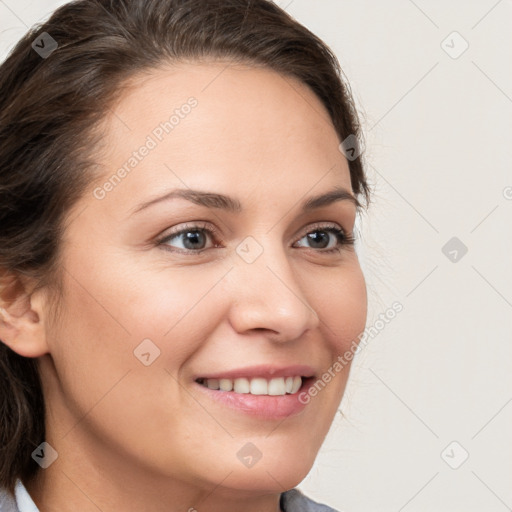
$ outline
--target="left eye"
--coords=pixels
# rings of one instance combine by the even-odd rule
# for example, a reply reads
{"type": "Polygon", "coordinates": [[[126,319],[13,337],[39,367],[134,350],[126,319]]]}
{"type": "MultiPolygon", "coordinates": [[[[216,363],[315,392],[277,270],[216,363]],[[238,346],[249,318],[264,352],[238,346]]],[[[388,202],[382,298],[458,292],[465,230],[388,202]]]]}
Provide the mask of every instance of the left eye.
{"type": "MultiPolygon", "coordinates": [[[[208,248],[205,247],[208,238],[215,239],[217,233],[214,229],[204,226],[192,225],[184,228],[161,239],[159,243],[168,247],[179,249],[175,252],[199,252],[208,248]],[[173,239],[181,240],[182,247],[176,247],[176,245],[170,243],[173,239]]],[[[345,234],[344,230],[334,226],[318,226],[306,233],[298,242],[305,240],[312,245],[311,249],[319,249],[319,252],[323,252],[328,253],[340,250],[340,246],[354,244],[354,239],[350,236],[345,234]]]]}
{"type": "Polygon", "coordinates": [[[307,233],[301,240],[306,239],[313,244],[313,249],[320,249],[324,252],[331,252],[339,250],[339,246],[353,244],[354,240],[345,234],[343,230],[332,226],[326,227],[319,227],[307,233]],[[331,240],[333,243],[330,244],[331,240]]]}

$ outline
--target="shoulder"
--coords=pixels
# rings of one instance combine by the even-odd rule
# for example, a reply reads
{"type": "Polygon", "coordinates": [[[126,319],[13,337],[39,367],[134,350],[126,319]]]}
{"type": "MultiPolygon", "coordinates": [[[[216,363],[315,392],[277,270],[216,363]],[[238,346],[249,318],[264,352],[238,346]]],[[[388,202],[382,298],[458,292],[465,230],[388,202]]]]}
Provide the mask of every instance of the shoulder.
{"type": "Polygon", "coordinates": [[[13,496],[4,488],[0,488],[0,512],[19,512],[16,502],[13,496]]]}
{"type": "Polygon", "coordinates": [[[339,512],[334,509],[326,505],[315,502],[306,496],[299,490],[295,488],[281,494],[281,499],[280,503],[281,507],[284,512],[339,512]]]}

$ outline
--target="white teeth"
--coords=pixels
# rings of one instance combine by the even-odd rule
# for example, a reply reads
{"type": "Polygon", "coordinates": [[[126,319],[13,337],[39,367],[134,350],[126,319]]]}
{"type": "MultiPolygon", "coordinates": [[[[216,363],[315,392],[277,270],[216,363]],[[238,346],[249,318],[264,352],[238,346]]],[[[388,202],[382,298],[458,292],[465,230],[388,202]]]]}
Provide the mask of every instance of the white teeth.
{"type": "Polygon", "coordinates": [[[254,395],[264,395],[268,394],[268,383],[266,379],[262,378],[253,378],[250,383],[250,393],[254,395]]]}
{"type": "Polygon", "coordinates": [[[299,375],[292,377],[281,377],[268,380],[264,378],[254,378],[250,380],[246,378],[228,379],[201,379],[200,383],[212,390],[233,391],[237,393],[259,395],[282,396],[286,394],[293,394],[297,392],[302,385],[302,379],[299,375]]]}
{"type": "Polygon", "coordinates": [[[219,388],[219,380],[217,379],[208,379],[207,382],[207,387],[211,389],[218,390],[219,388]]]}
{"type": "Polygon", "coordinates": [[[250,383],[248,379],[244,378],[239,378],[234,380],[234,384],[233,389],[236,393],[241,393],[245,394],[250,393],[250,383]]]}
{"type": "Polygon", "coordinates": [[[292,390],[292,394],[297,392],[300,388],[302,384],[302,380],[301,377],[294,377],[292,390]]]}
{"type": "Polygon", "coordinates": [[[225,391],[231,391],[233,387],[233,381],[230,379],[221,379],[220,378],[219,383],[220,390],[225,391]]]}
{"type": "Polygon", "coordinates": [[[273,378],[268,384],[268,394],[271,395],[285,395],[286,392],[284,378],[273,378]]]}

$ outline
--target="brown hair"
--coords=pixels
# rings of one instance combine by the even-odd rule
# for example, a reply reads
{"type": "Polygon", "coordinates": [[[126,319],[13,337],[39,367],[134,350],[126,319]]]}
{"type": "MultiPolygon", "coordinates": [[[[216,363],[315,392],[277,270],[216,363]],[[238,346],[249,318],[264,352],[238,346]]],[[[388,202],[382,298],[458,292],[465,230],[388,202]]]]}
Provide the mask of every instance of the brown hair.
{"type": "MultiPolygon", "coordinates": [[[[336,57],[322,41],[269,0],[77,0],[60,7],[45,23],[34,26],[16,45],[0,68],[0,296],[8,296],[7,276],[27,276],[37,279],[41,287],[58,283],[58,251],[65,214],[93,180],[92,150],[100,140],[95,129],[106,115],[130,78],[139,72],[182,60],[197,61],[203,58],[218,58],[266,67],[306,83],[326,106],[341,142],[351,135],[360,137],[360,127],[348,86],[344,80],[336,57]]],[[[39,468],[30,455],[45,438],[43,395],[35,358],[22,357],[0,342],[0,485],[13,494],[16,479],[30,479],[39,468]]],[[[352,188],[356,196],[362,195],[369,202],[369,190],[360,157],[349,161],[352,188]]]]}

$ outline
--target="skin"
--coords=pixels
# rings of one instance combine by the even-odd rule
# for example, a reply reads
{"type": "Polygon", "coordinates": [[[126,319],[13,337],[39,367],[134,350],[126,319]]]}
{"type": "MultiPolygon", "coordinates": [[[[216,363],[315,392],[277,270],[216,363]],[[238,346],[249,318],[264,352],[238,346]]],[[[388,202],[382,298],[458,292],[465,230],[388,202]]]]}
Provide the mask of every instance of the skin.
{"type": "MultiPolygon", "coordinates": [[[[258,364],[310,364],[319,377],[365,328],[367,308],[366,286],[353,245],[343,245],[330,255],[307,240],[318,223],[333,224],[351,234],[357,208],[346,199],[304,214],[298,210],[301,201],[340,186],[352,193],[348,163],[338,148],[340,141],[322,103],[307,86],[269,70],[217,61],[159,68],[138,78],[105,120],[105,150],[99,153],[100,177],[69,212],[61,247],[63,294],[59,304],[59,316],[52,322],[48,295],[41,289],[5,309],[0,335],[19,354],[38,358],[47,408],[46,439],[59,453],[57,460],[25,485],[41,511],[188,511],[279,511],[279,493],[296,486],[309,472],[342,398],[350,368],[346,366],[298,415],[282,420],[259,420],[204,398],[192,380],[198,374],[258,364]],[[149,133],[192,95],[199,103],[102,201],[93,196],[94,187],[101,186],[146,139],[149,133]],[[197,205],[183,199],[160,202],[133,215],[136,207],[174,188],[191,188],[236,197],[244,207],[240,214],[197,205]],[[158,244],[158,236],[200,221],[218,230],[217,239],[205,235],[201,254],[185,247],[183,236],[158,244]],[[145,367],[132,352],[147,337],[160,349],[160,357],[145,367]],[[235,250],[248,235],[254,238],[264,251],[254,263],[248,264],[235,250]],[[246,468],[235,455],[248,441],[257,446],[263,457],[251,468],[246,468]]],[[[336,236],[331,233],[329,247],[336,247],[336,236]]]]}

